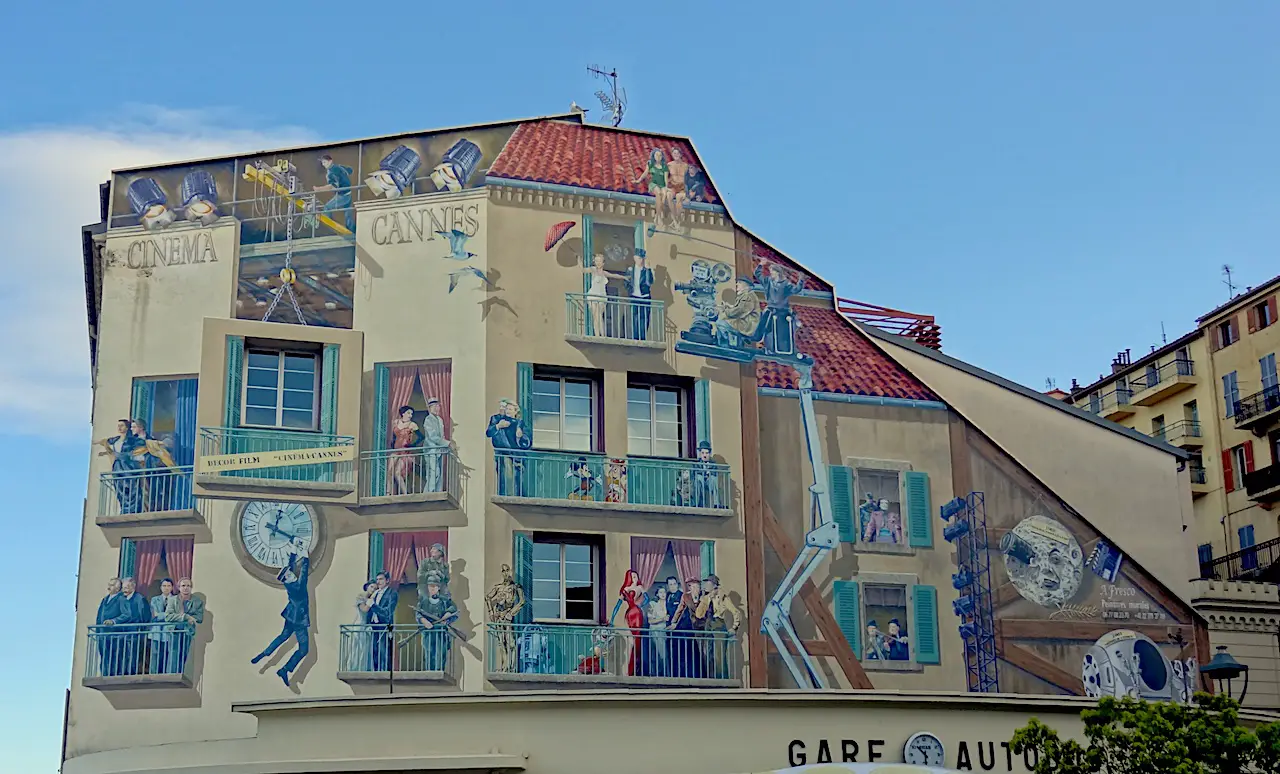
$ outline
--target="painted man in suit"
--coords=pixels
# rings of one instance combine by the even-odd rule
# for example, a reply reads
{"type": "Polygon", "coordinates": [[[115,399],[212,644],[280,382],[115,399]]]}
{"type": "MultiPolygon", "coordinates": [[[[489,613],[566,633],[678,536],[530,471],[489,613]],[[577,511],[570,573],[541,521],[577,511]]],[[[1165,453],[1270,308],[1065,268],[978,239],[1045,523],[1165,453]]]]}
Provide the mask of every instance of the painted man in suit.
{"type": "Polygon", "coordinates": [[[633,266],[627,270],[624,280],[627,292],[631,300],[631,333],[630,338],[636,341],[647,341],[652,301],[651,290],[654,283],[654,271],[647,266],[646,251],[642,248],[636,248],[633,254],[633,266]]]}
{"type": "Polygon", "coordinates": [[[178,608],[176,613],[166,619],[176,623],[175,645],[177,650],[176,660],[170,665],[179,673],[185,672],[185,666],[189,656],[197,625],[202,624],[205,616],[205,605],[204,600],[193,595],[193,585],[190,578],[179,579],[178,608]]]}
{"type": "Polygon", "coordinates": [[[122,582],[122,604],[129,608],[130,632],[124,639],[124,652],[121,663],[123,674],[138,674],[144,671],[144,657],[148,625],[152,619],[150,605],[145,596],[137,592],[136,581],[131,577],[125,577],[122,582]]]}
{"type": "Polygon", "coordinates": [[[132,611],[122,600],[122,582],[118,577],[108,580],[107,593],[100,602],[95,621],[97,627],[96,634],[101,665],[100,676],[107,677],[121,674],[121,655],[124,651],[120,641],[120,635],[100,627],[111,627],[130,623],[132,611]]]}
{"type": "Polygon", "coordinates": [[[309,613],[309,558],[305,545],[301,540],[296,540],[287,563],[277,576],[277,580],[281,581],[287,593],[287,604],[280,614],[284,621],[281,633],[260,653],[250,661],[255,664],[271,655],[291,637],[297,641],[297,648],[285,665],[276,672],[286,686],[290,686],[290,676],[309,651],[309,628],[311,623],[309,613]]]}
{"type": "Polygon", "coordinates": [[[494,449],[497,480],[497,493],[501,496],[525,496],[523,478],[524,464],[522,451],[532,448],[532,436],[521,417],[518,403],[504,398],[499,403],[499,412],[491,417],[486,433],[494,449]]]}
{"type": "Polygon", "coordinates": [[[374,671],[387,671],[391,665],[391,628],[394,623],[394,616],[398,601],[398,591],[391,582],[389,573],[381,570],[376,577],[377,587],[370,600],[369,619],[373,636],[372,667],[374,671]]]}

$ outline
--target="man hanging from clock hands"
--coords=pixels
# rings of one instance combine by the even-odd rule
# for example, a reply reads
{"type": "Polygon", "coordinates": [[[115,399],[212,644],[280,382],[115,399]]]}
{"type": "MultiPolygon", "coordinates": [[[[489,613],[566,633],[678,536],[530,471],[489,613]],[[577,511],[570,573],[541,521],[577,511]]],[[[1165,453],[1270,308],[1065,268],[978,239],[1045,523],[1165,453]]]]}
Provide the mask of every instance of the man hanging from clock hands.
{"type": "Polygon", "coordinates": [[[294,538],[289,559],[277,576],[285,588],[288,602],[281,613],[284,622],[281,633],[260,653],[250,661],[255,664],[270,656],[292,636],[296,641],[297,648],[286,664],[275,672],[286,686],[290,686],[290,676],[309,652],[309,630],[310,624],[308,587],[310,566],[309,553],[304,542],[299,538],[294,538]]]}

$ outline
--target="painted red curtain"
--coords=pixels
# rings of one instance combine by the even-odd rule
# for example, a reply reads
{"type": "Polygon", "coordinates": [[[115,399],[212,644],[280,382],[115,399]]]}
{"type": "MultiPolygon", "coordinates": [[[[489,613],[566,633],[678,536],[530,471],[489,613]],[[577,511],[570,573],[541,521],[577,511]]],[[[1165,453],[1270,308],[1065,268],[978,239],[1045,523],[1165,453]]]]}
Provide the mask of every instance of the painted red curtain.
{"type": "Polygon", "coordinates": [[[164,547],[164,540],[156,538],[135,541],[136,554],[134,572],[134,578],[139,592],[145,594],[156,573],[161,560],[164,547]]]}
{"type": "Polygon", "coordinates": [[[665,538],[632,537],[631,542],[631,569],[635,570],[639,576],[640,585],[647,589],[651,588],[657,577],[671,541],[665,538]]]}
{"type": "Polygon", "coordinates": [[[429,401],[432,397],[438,399],[440,403],[440,415],[443,422],[445,439],[451,439],[451,361],[435,361],[428,363],[421,364],[416,368],[424,398],[429,401]]]}
{"type": "Polygon", "coordinates": [[[383,534],[384,569],[387,573],[391,583],[398,583],[403,580],[408,564],[409,557],[413,552],[413,533],[405,532],[389,532],[383,534]]]}
{"type": "Polygon", "coordinates": [[[691,580],[701,579],[702,564],[701,559],[701,541],[673,539],[671,545],[676,568],[680,577],[682,586],[691,580]]]}
{"type": "Polygon", "coordinates": [[[165,561],[169,574],[175,585],[174,593],[177,593],[177,584],[184,578],[191,578],[193,567],[193,555],[194,541],[193,537],[164,538],[165,561]]]}
{"type": "Polygon", "coordinates": [[[393,438],[392,429],[394,420],[398,417],[399,410],[410,401],[417,378],[416,368],[409,366],[388,368],[389,383],[388,392],[388,413],[385,419],[386,447],[393,448],[393,438]]]}

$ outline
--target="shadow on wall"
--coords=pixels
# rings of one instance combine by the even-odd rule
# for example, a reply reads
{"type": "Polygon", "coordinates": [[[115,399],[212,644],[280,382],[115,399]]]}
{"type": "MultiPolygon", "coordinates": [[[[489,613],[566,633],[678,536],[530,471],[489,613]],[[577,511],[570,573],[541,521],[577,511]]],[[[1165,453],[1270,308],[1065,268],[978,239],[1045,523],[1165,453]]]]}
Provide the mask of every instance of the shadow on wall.
{"type": "Polygon", "coordinates": [[[212,642],[217,617],[215,612],[207,606],[207,599],[203,593],[194,594],[206,603],[203,623],[199,624],[192,645],[188,663],[192,682],[192,688],[168,687],[149,689],[136,689],[124,691],[101,691],[115,710],[144,710],[198,708],[202,707],[201,683],[208,644],[212,642]]]}

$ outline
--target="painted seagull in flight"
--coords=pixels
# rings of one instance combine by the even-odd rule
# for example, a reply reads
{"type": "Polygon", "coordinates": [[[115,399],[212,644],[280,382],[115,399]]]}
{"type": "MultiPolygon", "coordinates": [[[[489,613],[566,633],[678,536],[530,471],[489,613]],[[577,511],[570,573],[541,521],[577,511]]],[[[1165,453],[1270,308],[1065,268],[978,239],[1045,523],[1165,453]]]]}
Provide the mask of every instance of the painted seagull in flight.
{"type": "Polygon", "coordinates": [[[436,233],[448,239],[450,243],[450,254],[444,257],[452,260],[465,261],[476,256],[466,250],[466,242],[469,237],[466,233],[457,229],[453,229],[450,231],[436,231],[436,233]]]}

